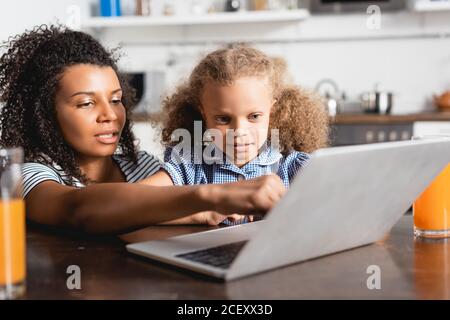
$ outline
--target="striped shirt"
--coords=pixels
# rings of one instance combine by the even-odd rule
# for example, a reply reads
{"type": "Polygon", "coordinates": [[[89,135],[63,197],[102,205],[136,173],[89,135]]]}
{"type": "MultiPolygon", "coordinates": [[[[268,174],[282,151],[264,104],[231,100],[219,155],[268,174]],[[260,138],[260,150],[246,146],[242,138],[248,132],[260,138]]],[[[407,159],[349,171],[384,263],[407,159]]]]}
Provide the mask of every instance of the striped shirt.
{"type": "MultiPolygon", "coordinates": [[[[62,168],[58,164],[49,165],[36,162],[23,163],[22,172],[24,195],[25,198],[31,190],[39,184],[45,181],[53,181],[65,185],[70,185],[71,183],[78,188],[86,186],[77,179],[66,174],[62,168]]],[[[126,181],[131,183],[139,181],[152,175],[160,169],[161,165],[158,159],[144,151],[137,152],[138,153],[136,162],[117,154],[112,156],[115,161],[126,178],[126,181]]]]}

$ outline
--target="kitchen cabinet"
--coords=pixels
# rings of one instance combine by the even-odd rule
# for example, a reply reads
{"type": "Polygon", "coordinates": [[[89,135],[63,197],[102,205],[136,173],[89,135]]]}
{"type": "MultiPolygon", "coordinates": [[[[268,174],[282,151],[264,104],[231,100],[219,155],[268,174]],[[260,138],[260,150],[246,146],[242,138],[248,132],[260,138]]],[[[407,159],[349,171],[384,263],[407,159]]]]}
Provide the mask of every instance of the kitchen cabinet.
{"type": "Polygon", "coordinates": [[[343,125],[337,124],[332,127],[331,138],[331,142],[333,146],[337,146],[372,143],[392,141],[410,140],[413,134],[413,123],[406,123],[404,124],[347,124],[343,125]]]}
{"type": "Polygon", "coordinates": [[[418,121],[413,124],[413,129],[414,135],[449,135],[450,137],[450,120],[448,121],[418,121]]]}
{"type": "Polygon", "coordinates": [[[413,0],[415,1],[410,1],[410,6],[413,11],[418,12],[425,12],[444,11],[449,11],[450,9],[450,2],[447,0],[413,0]]]}
{"type": "Polygon", "coordinates": [[[355,114],[340,114],[332,119],[331,142],[331,146],[337,146],[372,143],[392,141],[410,140],[415,135],[450,135],[450,113],[439,113],[427,113],[404,115],[377,115],[355,114]]]}

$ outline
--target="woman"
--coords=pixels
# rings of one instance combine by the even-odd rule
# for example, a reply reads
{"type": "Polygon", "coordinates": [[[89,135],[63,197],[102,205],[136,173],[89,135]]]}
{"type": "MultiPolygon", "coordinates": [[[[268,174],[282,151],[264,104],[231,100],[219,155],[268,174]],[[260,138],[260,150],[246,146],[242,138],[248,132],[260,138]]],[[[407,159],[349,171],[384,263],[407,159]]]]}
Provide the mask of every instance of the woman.
{"type": "Polygon", "coordinates": [[[137,152],[128,116],[133,104],[133,92],[118,71],[114,54],[105,50],[97,41],[87,34],[53,26],[40,26],[10,40],[0,60],[0,100],[4,105],[0,114],[0,146],[5,147],[20,147],[24,149],[26,163],[23,170],[24,190],[28,218],[38,223],[54,226],[75,228],[91,233],[122,233],[157,223],[218,223],[231,213],[249,214],[270,209],[284,193],[284,188],[279,178],[272,176],[230,184],[177,187],[162,187],[134,184],[159,170],[159,161],[145,152],[137,152]],[[200,212],[212,209],[217,212],[200,212]]]}

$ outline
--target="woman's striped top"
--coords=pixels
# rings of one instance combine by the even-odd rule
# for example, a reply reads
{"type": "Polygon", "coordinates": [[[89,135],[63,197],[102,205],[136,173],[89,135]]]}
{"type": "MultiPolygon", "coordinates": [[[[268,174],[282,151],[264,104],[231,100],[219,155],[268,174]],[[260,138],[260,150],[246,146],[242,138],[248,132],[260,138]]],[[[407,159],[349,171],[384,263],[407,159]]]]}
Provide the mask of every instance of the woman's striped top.
{"type": "MultiPolygon", "coordinates": [[[[24,193],[25,198],[31,190],[39,184],[48,180],[57,182],[68,186],[72,180],[74,186],[80,188],[85,186],[78,179],[68,176],[61,167],[56,164],[50,165],[43,164],[36,162],[29,162],[23,164],[22,173],[24,193]]],[[[120,155],[113,155],[113,158],[119,166],[126,178],[126,181],[132,183],[146,178],[154,174],[160,169],[161,165],[160,160],[144,151],[139,151],[136,163],[120,155]]]]}

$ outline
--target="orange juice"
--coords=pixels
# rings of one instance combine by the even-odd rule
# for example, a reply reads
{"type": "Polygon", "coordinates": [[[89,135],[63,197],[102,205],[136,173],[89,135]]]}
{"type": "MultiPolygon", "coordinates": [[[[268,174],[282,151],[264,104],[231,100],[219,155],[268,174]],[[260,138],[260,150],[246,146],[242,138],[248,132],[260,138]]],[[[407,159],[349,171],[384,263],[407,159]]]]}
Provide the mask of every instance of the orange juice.
{"type": "Polygon", "coordinates": [[[435,237],[450,236],[450,165],[448,165],[437,177],[415,202],[413,206],[414,218],[414,223],[416,234],[423,236],[435,237]]]}
{"type": "Polygon", "coordinates": [[[26,268],[25,253],[25,208],[23,199],[16,199],[8,200],[0,199],[0,287],[23,282],[25,279],[26,268]]]}

